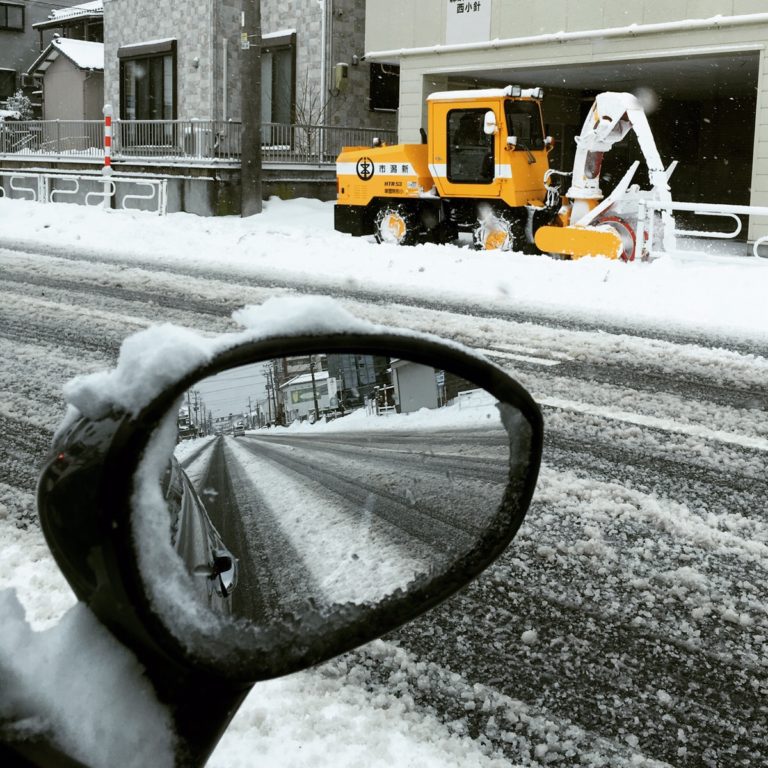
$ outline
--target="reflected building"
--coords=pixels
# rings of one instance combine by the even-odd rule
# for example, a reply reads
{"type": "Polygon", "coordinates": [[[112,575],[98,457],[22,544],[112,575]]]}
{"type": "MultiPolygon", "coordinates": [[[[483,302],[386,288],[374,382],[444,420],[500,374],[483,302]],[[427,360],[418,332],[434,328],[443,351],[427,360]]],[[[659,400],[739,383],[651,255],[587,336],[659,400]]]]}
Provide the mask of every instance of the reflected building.
{"type": "Polygon", "coordinates": [[[326,358],[328,372],[330,376],[336,379],[340,409],[347,410],[363,406],[367,400],[373,396],[376,388],[386,386],[391,383],[390,361],[388,357],[365,355],[343,354],[329,354],[326,358]]]}

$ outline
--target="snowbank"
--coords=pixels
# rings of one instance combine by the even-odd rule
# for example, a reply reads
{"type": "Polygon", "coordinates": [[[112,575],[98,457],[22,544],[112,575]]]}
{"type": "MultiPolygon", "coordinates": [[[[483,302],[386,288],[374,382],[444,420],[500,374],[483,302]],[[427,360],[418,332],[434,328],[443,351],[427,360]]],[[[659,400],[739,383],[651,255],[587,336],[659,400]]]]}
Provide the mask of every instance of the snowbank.
{"type": "Polygon", "coordinates": [[[41,205],[25,201],[0,199],[0,217],[4,243],[15,247],[42,248],[69,255],[74,252],[132,263],[151,263],[201,274],[241,275],[244,281],[267,280],[305,286],[311,283],[319,294],[326,290],[371,292],[379,298],[408,296],[427,301],[576,318],[622,325],[718,334],[763,340],[768,339],[768,316],[764,309],[764,297],[768,291],[768,264],[765,259],[742,257],[696,259],[668,256],[651,263],[626,264],[601,258],[587,258],[572,262],[514,253],[479,252],[457,245],[423,245],[410,248],[375,244],[371,238],[356,238],[333,230],[333,204],[312,200],[268,200],[261,215],[244,219],[238,217],[204,218],[188,214],[172,214],[164,217],[142,212],[111,211],[66,204],[41,205]]]}

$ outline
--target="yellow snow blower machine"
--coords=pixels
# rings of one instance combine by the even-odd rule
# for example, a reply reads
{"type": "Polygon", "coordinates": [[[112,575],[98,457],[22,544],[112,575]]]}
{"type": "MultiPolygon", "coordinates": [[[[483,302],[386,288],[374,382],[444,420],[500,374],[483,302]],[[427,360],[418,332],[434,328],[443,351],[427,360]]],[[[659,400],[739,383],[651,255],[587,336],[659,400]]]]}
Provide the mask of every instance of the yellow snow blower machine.
{"type": "Polygon", "coordinates": [[[544,133],[541,112],[542,89],[508,86],[503,89],[439,92],[428,96],[428,127],[421,144],[343,148],[337,159],[337,201],[335,207],[335,229],[358,236],[373,234],[378,241],[403,245],[427,242],[445,243],[455,240],[460,232],[472,232],[475,247],[561,255],[572,258],[595,255],[632,260],[638,252],[635,233],[638,203],[645,197],[671,201],[668,180],[641,104],[631,93],[599,93],[579,134],[573,171],[566,172],[549,169],[548,155],[554,144],[544,133]],[[639,163],[635,162],[611,194],[605,198],[599,186],[602,155],[634,129],[647,164],[652,190],[642,191],[630,184],[639,163]],[[554,181],[570,176],[570,186],[563,197],[554,181]]]}

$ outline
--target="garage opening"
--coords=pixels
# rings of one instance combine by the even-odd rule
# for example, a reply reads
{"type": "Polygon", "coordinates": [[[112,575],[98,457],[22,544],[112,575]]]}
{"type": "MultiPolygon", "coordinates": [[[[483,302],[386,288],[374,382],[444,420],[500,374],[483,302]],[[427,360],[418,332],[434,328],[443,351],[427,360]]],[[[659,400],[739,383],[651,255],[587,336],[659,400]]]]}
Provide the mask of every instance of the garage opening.
{"type": "MultiPolygon", "coordinates": [[[[549,160],[552,166],[566,171],[572,169],[577,135],[596,94],[602,91],[629,91],[641,97],[664,164],[679,160],[670,182],[674,200],[739,204],[749,204],[752,170],[759,60],[756,50],[733,53],[580,64],[564,66],[510,68],[489,73],[480,71],[449,78],[449,88],[496,87],[510,83],[545,87],[545,97],[542,106],[546,131],[555,138],[555,149],[549,160]]],[[[633,132],[605,155],[602,175],[604,192],[609,192],[634,159],[642,161],[635,181],[648,187],[643,159],[633,132]]]]}

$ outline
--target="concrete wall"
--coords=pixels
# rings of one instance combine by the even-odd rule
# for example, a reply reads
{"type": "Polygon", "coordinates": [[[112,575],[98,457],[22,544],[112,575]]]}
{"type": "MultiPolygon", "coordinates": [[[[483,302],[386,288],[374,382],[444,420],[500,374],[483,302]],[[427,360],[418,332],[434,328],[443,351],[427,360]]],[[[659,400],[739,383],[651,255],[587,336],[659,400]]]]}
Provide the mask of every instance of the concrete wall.
{"type": "Polygon", "coordinates": [[[93,71],[84,73],[83,91],[83,118],[89,120],[99,120],[103,119],[104,92],[104,77],[103,72],[97,72],[93,71]]]}
{"type": "Polygon", "coordinates": [[[434,368],[407,361],[399,361],[392,364],[394,376],[395,391],[400,413],[412,413],[424,408],[438,408],[438,393],[434,368]]]}
{"type": "Polygon", "coordinates": [[[45,96],[43,120],[102,120],[104,81],[102,72],[81,70],[62,54],[45,71],[43,86],[45,96]]]}
{"type": "Polygon", "coordinates": [[[48,120],[84,120],[84,94],[83,85],[85,74],[63,55],[59,55],[46,71],[44,79],[44,112],[43,119],[48,120]]]}

